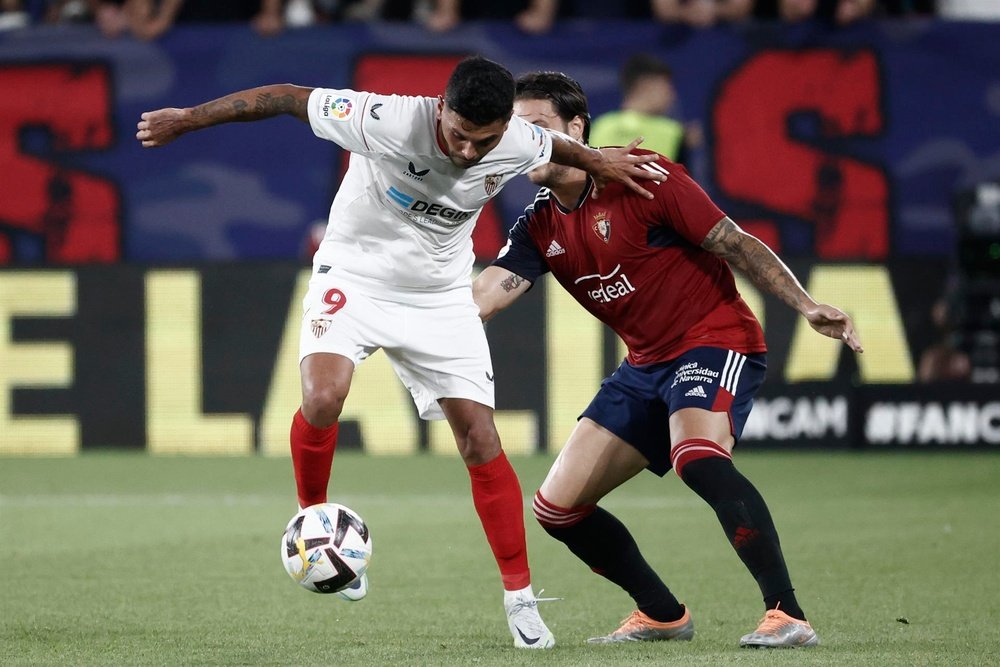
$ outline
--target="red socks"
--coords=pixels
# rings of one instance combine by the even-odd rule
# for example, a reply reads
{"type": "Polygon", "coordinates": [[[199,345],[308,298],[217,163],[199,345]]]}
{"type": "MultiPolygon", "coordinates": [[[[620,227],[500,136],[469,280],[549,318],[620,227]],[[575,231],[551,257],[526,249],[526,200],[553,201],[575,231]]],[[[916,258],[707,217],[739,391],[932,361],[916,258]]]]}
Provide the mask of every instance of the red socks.
{"type": "Polygon", "coordinates": [[[315,504],[327,502],[327,490],[339,427],[339,422],[325,428],[317,428],[308,423],[299,409],[293,417],[290,434],[291,453],[299,503],[302,508],[315,504]]]}
{"type": "MultiPolygon", "coordinates": [[[[517,476],[503,451],[487,464],[469,467],[473,501],[500,570],[504,588],[508,590],[520,590],[530,585],[530,574],[528,565],[521,489],[517,476]]],[[[325,502],[339,424],[335,424],[327,428],[317,428],[309,424],[298,409],[293,418],[290,435],[292,458],[299,503],[302,507],[325,502]]]]}
{"type": "Polygon", "coordinates": [[[500,570],[504,588],[508,590],[520,590],[530,585],[530,574],[528,565],[521,488],[515,472],[502,450],[499,455],[490,462],[468,468],[471,481],[473,501],[500,570]]]}

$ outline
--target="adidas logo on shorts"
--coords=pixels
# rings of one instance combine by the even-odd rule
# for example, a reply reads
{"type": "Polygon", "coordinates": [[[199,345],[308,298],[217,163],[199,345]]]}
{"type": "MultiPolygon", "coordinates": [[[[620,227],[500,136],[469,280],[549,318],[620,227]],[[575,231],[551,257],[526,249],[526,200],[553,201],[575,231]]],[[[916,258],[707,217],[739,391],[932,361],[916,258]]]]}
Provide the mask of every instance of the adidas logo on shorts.
{"type": "Polygon", "coordinates": [[[683,394],[687,397],[694,397],[707,398],[707,395],[704,389],[701,385],[697,385],[692,389],[683,394]]]}
{"type": "Polygon", "coordinates": [[[565,254],[566,250],[555,240],[552,240],[545,254],[546,257],[553,257],[561,254],[565,254]]]}

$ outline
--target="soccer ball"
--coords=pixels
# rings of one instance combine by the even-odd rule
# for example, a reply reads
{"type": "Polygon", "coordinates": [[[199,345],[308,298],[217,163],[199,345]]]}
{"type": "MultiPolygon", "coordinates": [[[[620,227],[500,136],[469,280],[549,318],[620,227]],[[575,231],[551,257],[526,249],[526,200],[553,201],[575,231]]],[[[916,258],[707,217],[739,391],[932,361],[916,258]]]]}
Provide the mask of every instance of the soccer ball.
{"type": "Polygon", "coordinates": [[[318,593],[336,593],[348,587],[366,572],[372,555],[372,542],[369,530],[360,516],[348,507],[333,503],[325,503],[310,506],[298,512],[287,525],[281,543],[281,555],[284,566],[289,575],[307,590],[318,593]]]}

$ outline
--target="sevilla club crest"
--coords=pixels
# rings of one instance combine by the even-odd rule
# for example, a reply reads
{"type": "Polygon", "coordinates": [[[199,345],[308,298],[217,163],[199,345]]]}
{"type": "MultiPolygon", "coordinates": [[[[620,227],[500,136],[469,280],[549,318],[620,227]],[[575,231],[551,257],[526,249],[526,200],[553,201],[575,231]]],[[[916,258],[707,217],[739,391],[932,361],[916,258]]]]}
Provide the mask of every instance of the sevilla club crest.
{"type": "Polygon", "coordinates": [[[311,322],[311,328],[313,335],[317,338],[322,337],[329,329],[332,321],[324,319],[313,319],[311,322]]]}
{"type": "Polygon", "coordinates": [[[611,222],[607,217],[607,212],[600,212],[594,216],[595,220],[592,228],[597,235],[603,242],[608,243],[611,235],[611,222]]]}
{"type": "Polygon", "coordinates": [[[501,174],[493,174],[485,176],[484,183],[485,192],[487,196],[493,196],[497,191],[501,182],[501,174]]]}

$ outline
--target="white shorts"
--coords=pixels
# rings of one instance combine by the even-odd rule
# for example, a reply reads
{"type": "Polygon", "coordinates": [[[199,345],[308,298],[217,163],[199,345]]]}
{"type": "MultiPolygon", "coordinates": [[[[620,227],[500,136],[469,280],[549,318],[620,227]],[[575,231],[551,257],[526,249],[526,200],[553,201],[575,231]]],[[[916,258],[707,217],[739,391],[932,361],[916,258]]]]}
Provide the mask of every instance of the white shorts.
{"type": "Polygon", "coordinates": [[[409,391],[422,419],[445,419],[437,400],[443,398],[459,398],[473,400],[491,408],[495,407],[492,361],[483,325],[472,297],[471,285],[433,293],[403,292],[389,295],[338,275],[313,273],[303,305],[304,312],[300,335],[299,361],[314,353],[335,353],[351,359],[356,367],[379,348],[383,349],[397,375],[409,391]]]}

